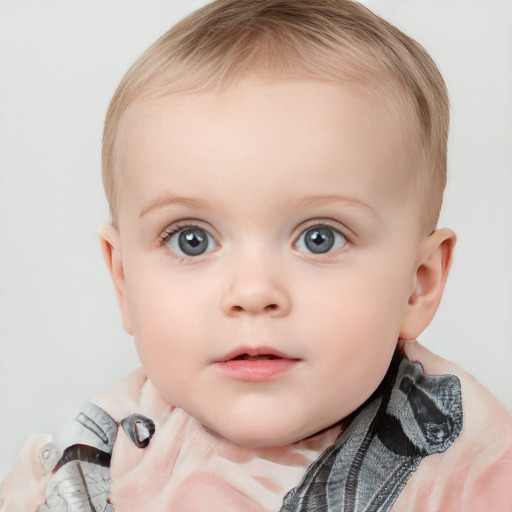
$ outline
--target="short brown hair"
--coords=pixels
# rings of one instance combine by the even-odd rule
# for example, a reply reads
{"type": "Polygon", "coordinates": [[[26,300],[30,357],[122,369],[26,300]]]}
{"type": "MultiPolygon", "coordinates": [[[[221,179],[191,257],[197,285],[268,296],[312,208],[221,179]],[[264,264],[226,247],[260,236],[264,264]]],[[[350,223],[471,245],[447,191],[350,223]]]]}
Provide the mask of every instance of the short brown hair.
{"type": "Polygon", "coordinates": [[[116,184],[119,174],[116,164],[116,138],[124,113],[133,101],[150,90],[165,93],[222,87],[251,72],[269,73],[281,76],[335,80],[390,91],[394,89],[408,115],[403,117],[412,124],[415,141],[421,150],[425,179],[420,180],[425,200],[425,226],[429,231],[435,227],[441,206],[446,177],[449,104],[445,83],[433,60],[419,44],[357,2],[349,0],[217,0],[196,11],[177,24],[155,42],[127,72],[112,98],[105,122],[102,159],[104,186],[115,225],[117,207],[116,184]]]}

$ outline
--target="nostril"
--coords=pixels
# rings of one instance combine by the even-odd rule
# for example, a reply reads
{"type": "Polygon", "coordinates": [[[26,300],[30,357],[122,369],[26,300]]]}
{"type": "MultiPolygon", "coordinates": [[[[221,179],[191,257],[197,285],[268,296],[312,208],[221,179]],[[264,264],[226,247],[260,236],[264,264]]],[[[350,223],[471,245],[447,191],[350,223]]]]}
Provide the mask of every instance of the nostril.
{"type": "MultiPolygon", "coordinates": [[[[253,310],[250,308],[246,308],[242,306],[238,305],[233,305],[230,310],[234,313],[240,313],[245,311],[250,312],[253,310]]],[[[261,311],[270,312],[279,310],[280,308],[277,304],[273,303],[269,304],[263,308],[264,309],[259,311],[261,311]]]]}

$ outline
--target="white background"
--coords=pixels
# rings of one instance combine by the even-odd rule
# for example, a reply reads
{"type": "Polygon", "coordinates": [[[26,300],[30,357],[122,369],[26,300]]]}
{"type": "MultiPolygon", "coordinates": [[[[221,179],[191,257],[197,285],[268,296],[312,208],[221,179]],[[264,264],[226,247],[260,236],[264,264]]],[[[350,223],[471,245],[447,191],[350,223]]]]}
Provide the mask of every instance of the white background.
{"type": "MultiPolygon", "coordinates": [[[[96,229],[109,218],[100,178],[100,144],[103,118],[112,93],[128,66],[149,44],[185,14],[206,2],[199,0],[135,1],[95,0],[0,0],[0,479],[5,474],[25,438],[33,432],[55,432],[92,395],[138,366],[132,341],[122,330],[114,294],[100,255],[96,229]]],[[[512,405],[512,101],[512,2],[504,0],[373,0],[365,3],[418,40],[433,56],[447,80],[452,102],[452,126],[449,160],[449,182],[440,225],[453,228],[459,236],[455,262],[440,311],[430,328],[420,338],[427,346],[471,371],[511,409],[512,405]]]]}

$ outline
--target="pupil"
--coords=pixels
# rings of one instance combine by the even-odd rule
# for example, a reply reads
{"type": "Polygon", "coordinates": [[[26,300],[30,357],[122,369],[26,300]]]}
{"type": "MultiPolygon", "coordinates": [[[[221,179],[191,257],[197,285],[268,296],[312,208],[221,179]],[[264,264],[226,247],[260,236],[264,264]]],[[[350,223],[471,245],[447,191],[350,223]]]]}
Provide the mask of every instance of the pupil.
{"type": "Polygon", "coordinates": [[[178,240],[180,248],[185,254],[193,256],[201,254],[205,252],[207,248],[207,237],[204,231],[199,229],[188,229],[181,232],[178,240]]]}
{"type": "Polygon", "coordinates": [[[306,246],[311,252],[316,253],[324,253],[329,251],[333,247],[334,243],[334,235],[331,229],[325,228],[315,228],[307,231],[305,237],[305,242],[306,246]]]}

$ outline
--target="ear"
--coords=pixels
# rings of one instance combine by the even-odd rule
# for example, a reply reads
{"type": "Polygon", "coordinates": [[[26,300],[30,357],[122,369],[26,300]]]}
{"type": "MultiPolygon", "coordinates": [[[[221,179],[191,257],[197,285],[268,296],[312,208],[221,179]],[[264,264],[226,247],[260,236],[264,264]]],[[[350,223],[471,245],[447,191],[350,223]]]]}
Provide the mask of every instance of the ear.
{"type": "Polygon", "coordinates": [[[435,231],[421,242],[418,254],[418,261],[414,279],[414,285],[402,321],[400,332],[400,338],[408,340],[416,339],[430,323],[434,316],[440,303],[452,261],[456,237],[455,233],[448,229],[441,229],[435,231]]]}
{"type": "Polygon", "coordinates": [[[114,226],[108,224],[99,229],[99,235],[103,256],[108,269],[112,278],[121,312],[124,328],[129,334],[133,334],[132,329],[132,324],[127,300],[125,278],[121,248],[119,232],[114,226]]]}

